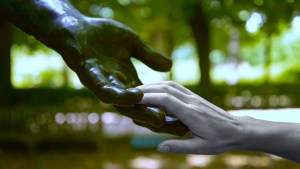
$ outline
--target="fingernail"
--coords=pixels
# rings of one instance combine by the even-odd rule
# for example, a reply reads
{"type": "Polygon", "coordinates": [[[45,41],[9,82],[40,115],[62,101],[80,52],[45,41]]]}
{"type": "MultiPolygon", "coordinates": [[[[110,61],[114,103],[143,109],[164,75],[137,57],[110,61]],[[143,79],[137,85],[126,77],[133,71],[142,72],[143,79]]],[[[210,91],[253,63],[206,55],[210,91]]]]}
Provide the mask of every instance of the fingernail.
{"type": "Polygon", "coordinates": [[[169,152],[170,151],[170,147],[168,146],[160,146],[158,149],[159,152],[169,152]]]}

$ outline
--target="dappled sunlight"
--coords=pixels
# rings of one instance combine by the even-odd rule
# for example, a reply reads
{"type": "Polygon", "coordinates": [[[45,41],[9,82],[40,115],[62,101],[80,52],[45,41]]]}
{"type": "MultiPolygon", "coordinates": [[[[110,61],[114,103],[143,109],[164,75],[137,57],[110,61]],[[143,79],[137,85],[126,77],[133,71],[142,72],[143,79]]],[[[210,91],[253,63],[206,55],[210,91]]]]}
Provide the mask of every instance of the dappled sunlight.
{"type": "MultiPolygon", "coordinates": [[[[300,123],[300,47],[300,1],[292,0],[273,1],[261,0],[240,1],[228,0],[175,0],[126,0],[80,1],[72,0],[71,3],[83,14],[89,17],[102,18],[104,27],[107,20],[113,19],[129,27],[136,33],[125,41],[114,43],[115,39],[127,38],[127,35],[109,38],[110,30],[96,32],[97,38],[91,43],[99,43],[99,56],[109,56],[110,52],[106,52],[106,47],[122,56],[125,49],[132,55],[143,54],[135,38],[136,35],[154,50],[170,58],[174,64],[169,72],[154,71],[136,58],[130,58],[142,83],[146,84],[170,80],[175,81],[217,106],[236,116],[248,116],[263,120],[281,122],[300,123]],[[107,42],[104,49],[101,45],[107,42]]],[[[95,91],[85,90],[77,75],[70,69],[59,54],[37,42],[38,35],[27,36],[19,30],[13,28],[6,32],[0,33],[3,36],[11,32],[10,41],[11,60],[4,59],[0,68],[5,78],[0,77],[0,89],[3,102],[8,100],[0,108],[0,168],[19,169],[23,168],[42,169],[64,168],[93,169],[99,168],[110,169],[194,169],[198,168],[219,169],[297,168],[296,164],[277,156],[257,152],[237,151],[226,152],[219,155],[177,155],[157,152],[157,145],[168,139],[178,139],[179,137],[168,134],[157,133],[135,124],[131,118],[122,115],[116,110],[114,105],[104,103],[98,99],[107,96],[94,96],[95,91]]],[[[112,76],[106,66],[101,65],[106,62],[101,58],[95,67],[103,69],[104,77],[112,76]]],[[[9,55],[2,52],[2,44],[9,44],[0,40],[0,54],[9,55]]],[[[125,77],[120,77],[125,81],[130,72],[123,69],[125,77]]],[[[75,36],[74,45],[77,40],[85,42],[81,36],[75,36]]],[[[50,5],[55,11],[55,3],[51,1],[50,5]]],[[[64,13],[63,9],[58,9],[57,13],[64,13]]],[[[81,28],[79,32],[83,34],[87,32],[81,28]]],[[[95,57],[86,55],[82,59],[95,57]]],[[[119,33],[116,28],[112,33],[119,33]]],[[[92,49],[98,50],[97,46],[92,49]]],[[[52,37],[54,42],[56,37],[52,37]]],[[[111,65],[117,67],[121,65],[111,65]]]]}
{"type": "Polygon", "coordinates": [[[198,67],[197,64],[196,59],[190,58],[191,59],[186,59],[183,61],[174,61],[173,69],[172,70],[173,76],[173,80],[184,85],[191,85],[196,84],[199,82],[200,78],[200,70],[196,67],[198,67]]]}
{"type": "Polygon", "coordinates": [[[54,52],[46,53],[42,51],[38,51],[34,53],[29,53],[25,46],[20,46],[16,45],[12,47],[12,64],[13,62],[12,71],[12,82],[15,87],[20,88],[28,88],[40,85],[47,82],[49,83],[44,85],[49,86],[56,87],[60,87],[64,84],[63,74],[62,74],[65,64],[62,59],[58,54],[54,52]]]}
{"type": "Polygon", "coordinates": [[[89,13],[95,16],[98,16],[104,18],[113,18],[114,16],[114,12],[112,8],[106,6],[96,5],[98,4],[94,4],[90,6],[89,9],[89,13]]]}
{"type": "MultiPolygon", "coordinates": [[[[263,65],[257,65],[255,66],[251,65],[247,62],[243,62],[238,64],[230,63],[220,64],[214,67],[212,71],[212,79],[217,83],[224,83],[224,82],[229,85],[234,85],[238,83],[244,83],[242,82],[251,83],[251,81],[256,81],[259,79],[263,79],[265,76],[265,69],[263,65]]],[[[284,81],[286,83],[290,83],[293,79],[293,75],[292,73],[287,75],[285,74],[289,72],[288,69],[292,67],[293,67],[293,63],[287,63],[283,62],[285,63],[277,63],[270,65],[269,71],[270,81],[280,83],[282,82],[282,76],[285,76],[284,81]]]]}
{"type": "Polygon", "coordinates": [[[174,80],[184,85],[193,85],[199,83],[201,77],[200,76],[200,72],[198,64],[199,64],[198,59],[196,55],[195,47],[191,43],[187,43],[182,45],[175,49],[172,55],[173,63],[172,72],[173,80],[174,80]]]}
{"type": "Polygon", "coordinates": [[[137,169],[143,168],[144,169],[157,169],[161,168],[161,163],[162,161],[158,159],[154,158],[144,157],[138,157],[136,158],[131,160],[130,163],[130,168],[137,169]]]}
{"type": "Polygon", "coordinates": [[[227,165],[234,167],[242,167],[246,166],[259,167],[270,167],[272,162],[270,157],[251,156],[242,155],[227,155],[224,160],[227,165]]]}
{"type": "Polygon", "coordinates": [[[59,54],[51,50],[43,51],[44,50],[36,51],[31,54],[25,46],[20,46],[16,45],[12,47],[12,83],[15,88],[23,88],[42,87],[46,87],[57,88],[62,87],[66,84],[73,88],[78,89],[84,88],[80,81],[77,75],[66,66],[65,63],[59,54]]]}
{"type": "Polygon", "coordinates": [[[228,63],[222,64],[215,66],[213,70],[212,71],[212,77],[214,81],[218,83],[223,82],[224,82],[230,85],[234,85],[238,83],[240,81],[249,81],[258,79],[263,78],[264,74],[264,68],[261,66],[251,66],[249,63],[245,62],[244,62],[237,65],[233,63],[228,63]]]}
{"type": "Polygon", "coordinates": [[[197,155],[187,155],[186,159],[187,163],[190,167],[207,167],[212,162],[214,157],[213,156],[197,155]]]}
{"type": "Polygon", "coordinates": [[[256,12],[253,12],[249,18],[247,19],[245,27],[248,32],[251,33],[256,33],[258,30],[263,24],[266,18],[265,18],[264,14],[256,12]]]}
{"type": "Polygon", "coordinates": [[[76,89],[80,89],[84,88],[84,87],[80,81],[78,77],[75,73],[76,72],[74,72],[69,69],[68,70],[67,72],[68,76],[68,83],[69,87],[76,89]]]}
{"type": "Polygon", "coordinates": [[[141,80],[144,84],[154,83],[155,82],[159,82],[164,80],[168,80],[169,78],[169,73],[166,73],[155,71],[151,69],[140,61],[133,58],[130,60],[132,60],[136,69],[138,73],[138,75],[141,80]]]}
{"type": "Polygon", "coordinates": [[[295,36],[299,38],[300,36],[300,16],[297,16],[293,18],[292,23],[292,30],[295,36]]]}

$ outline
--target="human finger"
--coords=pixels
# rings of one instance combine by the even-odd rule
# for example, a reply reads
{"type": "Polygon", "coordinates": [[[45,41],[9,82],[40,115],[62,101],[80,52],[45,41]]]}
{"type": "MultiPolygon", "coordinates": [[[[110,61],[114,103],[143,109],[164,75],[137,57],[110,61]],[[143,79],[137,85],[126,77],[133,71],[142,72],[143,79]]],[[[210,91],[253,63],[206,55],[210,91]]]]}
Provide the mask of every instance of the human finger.
{"type": "Polygon", "coordinates": [[[146,84],[141,86],[137,86],[139,87],[137,88],[142,87],[161,85],[165,85],[170,86],[184,93],[191,95],[195,94],[194,93],[188,89],[183,86],[179,84],[174,81],[164,81],[155,83],[150,84],[146,84]]]}
{"type": "Polygon", "coordinates": [[[160,127],[155,127],[146,123],[139,122],[134,120],[134,123],[140,126],[147,128],[152,131],[158,133],[163,133],[175,135],[180,136],[184,136],[189,130],[183,123],[178,120],[172,121],[166,121],[164,125],[160,127]]]}
{"type": "Polygon", "coordinates": [[[188,104],[188,102],[190,99],[190,95],[187,94],[171,86],[164,84],[160,84],[162,85],[144,85],[136,87],[136,88],[140,89],[143,93],[166,93],[173,96],[182,101],[188,104]]]}
{"type": "Polygon", "coordinates": [[[151,48],[143,42],[143,40],[138,37],[136,37],[136,39],[133,44],[133,57],[137,58],[138,59],[151,68],[158,71],[164,71],[162,72],[168,71],[170,70],[172,66],[172,60],[156,52],[151,48]]]}
{"type": "Polygon", "coordinates": [[[189,109],[188,105],[183,102],[175,97],[169,94],[165,93],[144,93],[144,95],[142,99],[139,103],[139,104],[152,105],[156,106],[161,107],[166,110],[167,114],[172,115],[176,117],[185,124],[189,124],[190,121],[188,117],[189,117],[192,115],[189,109]]]}

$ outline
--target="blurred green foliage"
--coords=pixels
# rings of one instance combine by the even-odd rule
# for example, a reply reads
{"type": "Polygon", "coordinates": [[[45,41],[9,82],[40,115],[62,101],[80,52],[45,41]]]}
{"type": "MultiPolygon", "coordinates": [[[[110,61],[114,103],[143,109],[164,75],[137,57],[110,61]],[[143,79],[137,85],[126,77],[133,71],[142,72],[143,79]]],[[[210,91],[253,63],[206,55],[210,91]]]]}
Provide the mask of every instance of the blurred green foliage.
{"type": "MultiPolygon", "coordinates": [[[[82,13],[94,17],[112,18],[125,24],[134,30],[154,48],[174,60],[174,67],[169,75],[169,79],[174,79],[188,86],[194,92],[201,94],[205,92],[206,88],[199,88],[200,75],[205,71],[209,73],[214,86],[210,102],[226,109],[255,108],[276,108],[299,107],[300,56],[300,16],[300,1],[296,0],[194,0],[86,0],[70,0],[82,13]],[[202,26],[210,28],[208,34],[203,34],[200,28],[195,28],[201,32],[197,37],[190,19],[199,14],[200,10],[206,19],[200,21],[202,26]],[[199,51],[205,50],[203,46],[197,44],[199,40],[204,44],[208,44],[208,54],[201,55],[199,51]],[[210,58],[207,63],[212,67],[202,68],[199,63],[204,61],[206,57],[210,58]]],[[[0,108],[1,117],[0,128],[2,132],[0,141],[7,140],[0,149],[0,168],[134,168],[132,165],[135,159],[158,161],[169,168],[181,167],[186,168],[202,168],[190,166],[192,157],[156,154],[154,149],[140,151],[130,146],[128,137],[112,140],[102,137],[101,119],[96,125],[98,134],[91,134],[91,131],[81,133],[71,132],[73,124],[57,124],[55,118],[58,113],[74,115],[97,112],[101,115],[104,111],[114,111],[111,106],[99,104],[92,94],[82,90],[74,91],[67,87],[80,88],[78,80],[74,83],[74,75],[68,70],[59,55],[30,36],[13,27],[11,51],[12,57],[12,82],[15,88],[34,88],[29,90],[23,89],[17,89],[11,93],[16,101],[16,105],[6,109],[0,108]],[[64,141],[69,139],[68,145],[81,139],[91,141],[95,145],[90,152],[85,148],[76,153],[72,150],[53,152],[41,151],[31,151],[32,146],[38,149],[38,141],[45,142],[51,141],[56,142],[64,141]],[[15,145],[24,144],[24,139],[30,155],[11,152],[15,145]],[[54,67],[47,65],[39,60],[45,60],[54,67]],[[9,144],[15,140],[18,144],[9,144]],[[32,71],[26,72],[25,67],[32,71]],[[26,107],[26,103],[32,106],[26,107]],[[9,149],[8,153],[5,148],[9,149]]],[[[263,154],[251,153],[235,156],[235,152],[213,157],[213,161],[205,167],[210,168],[298,168],[291,162],[277,159],[263,154]]],[[[138,72],[143,75],[144,67],[138,72]]],[[[60,146],[53,147],[59,149],[66,146],[60,146]]],[[[87,145],[86,141],[79,145],[87,145]]],[[[200,157],[200,161],[207,158],[200,157]]]]}
{"type": "MultiPolygon", "coordinates": [[[[151,0],[100,0],[78,1],[72,0],[71,2],[83,13],[89,16],[98,17],[111,18],[119,21],[131,27],[144,39],[157,50],[171,57],[176,48],[187,43],[192,43],[197,50],[203,50],[195,41],[196,35],[192,33],[190,19],[196,14],[197,10],[203,11],[206,19],[202,24],[210,29],[208,37],[209,41],[210,61],[206,64],[213,64],[211,68],[206,68],[200,67],[201,75],[196,73],[195,76],[201,76],[203,72],[214,71],[218,65],[230,62],[236,64],[243,62],[248,62],[251,66],[260,67],[265,71],[255,79],[244,79],[241,77],[238,83],[249,82],[257,82],[257,80],[267,78],[274,82],[285,82],[292,83],[297,81],[298,64],[290,64],[300,62],[298,58],[299,50],[299,32],[295,31],[299,26],[300,22],[293,23],[298,15],[300,7],[300,2],[293,0],[272,1],[262,0],[248,0],[244,1],[228,0],[178,0],[174,1],[170,0],[161,1],[151,0]],[[274,76],[270,73],[272,65],[277,65],[281,64],[280,70],[281,74],[274,76]],[[284,76],[286,79],[279,78],[284,76]]],[[[28,52],[28,56],[32,55],[36,50],[42,50],[51,54],[51,51],[33,38],[14,28],[12,39],[15,45],[23,45],[27,46],[28,52]]],[[[52,79],[59,74],[63,74],[65,70],[53,70],[49,69],[40,75],[42,80],[40,84],[34,86],[66,86],[63,81],[68,82],[69,80],[60,80],[60,82],[51,82],[52,79]]],[[[206,56],[200,54],[196,52],[194,55],[199,58],[194,61],[204,62],[206,56]]],[[[212,77],[213,83],[217,83],[223,80],[216,77],[212,77]]],[[[27,80],[23,83],[30,83],[30,76],[27,80]]],[[[67,75],[62,78],[66,78],[73,75],[67,75]]]]}

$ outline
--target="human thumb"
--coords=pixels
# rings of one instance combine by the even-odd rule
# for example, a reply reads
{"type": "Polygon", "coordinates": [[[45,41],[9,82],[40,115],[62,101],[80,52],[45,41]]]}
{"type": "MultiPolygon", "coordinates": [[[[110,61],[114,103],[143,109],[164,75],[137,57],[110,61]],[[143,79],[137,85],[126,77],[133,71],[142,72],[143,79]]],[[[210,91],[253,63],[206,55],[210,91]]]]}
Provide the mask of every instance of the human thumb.
{"type": "Polygon", "coordinates": [[[191,154],[196,152],[198,148],[197,147],[197,142],[195,139],[191,138],[189,139],[183,140],[175,139],[167,140],[159,144],[157,148],[158,151],[164,153],[184,154],[191,154]]]}

